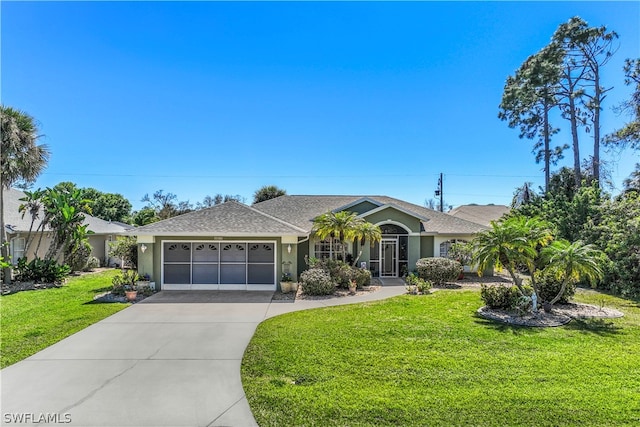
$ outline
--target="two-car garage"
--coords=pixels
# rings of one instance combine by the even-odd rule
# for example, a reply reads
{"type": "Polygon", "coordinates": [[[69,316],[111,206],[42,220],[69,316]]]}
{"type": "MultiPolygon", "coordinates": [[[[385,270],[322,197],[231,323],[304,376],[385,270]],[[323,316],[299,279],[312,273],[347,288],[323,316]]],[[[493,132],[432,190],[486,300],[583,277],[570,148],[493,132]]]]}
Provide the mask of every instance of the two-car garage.
{"type": "Polygon", "coordinates": [[[164,240],[162,244],[162,290],[184,290],[188,289],[217,290],[276,290],[276,241],[170,241],[164,240]]]}

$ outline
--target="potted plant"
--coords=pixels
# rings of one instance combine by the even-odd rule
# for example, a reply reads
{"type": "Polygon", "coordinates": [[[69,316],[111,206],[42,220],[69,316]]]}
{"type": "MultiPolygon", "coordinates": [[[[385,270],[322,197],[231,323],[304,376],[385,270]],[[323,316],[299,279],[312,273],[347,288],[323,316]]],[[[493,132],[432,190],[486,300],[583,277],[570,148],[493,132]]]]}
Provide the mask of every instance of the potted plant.
{"type": "Polygon", "coordinates": [[[127,301],[134,301],[138,296],[138,289],[136,286],[136,282],[141,278],[135,270],[121,270],[123,271],[112,279],[113,287],[114,291],[119,292],[123,291],[127,298],[127,301]]]}
{"type": "Polygon", "coordinates": [[[290,273],[283,273],[281,279],[280,284],[281,292],[283,293],[287,293],[291,291],[292,289],[292,284],[293,280],[290,273]]]}

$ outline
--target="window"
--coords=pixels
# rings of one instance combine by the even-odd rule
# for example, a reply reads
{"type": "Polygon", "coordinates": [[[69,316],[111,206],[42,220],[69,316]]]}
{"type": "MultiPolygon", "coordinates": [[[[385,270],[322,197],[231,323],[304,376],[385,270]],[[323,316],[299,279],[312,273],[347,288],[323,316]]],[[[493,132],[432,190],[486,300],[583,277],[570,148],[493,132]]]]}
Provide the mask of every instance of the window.
{"type": "Polygon", "coordinates": [[[440,257],[447,257],[452,244],[459,243],[467,243],[467,241],[466,240],[458,239],[451,239],[451,240],[444,242],[440,244],[440,257]]]}
{"type": "Polygon", "coordinates": [[[342,245],[338,239],[329,237],[321,241],[316,242],[314,248],[314,254],[315,258],[322,260],[323,259],[330,259],[335,258],[334,254],[341,255],[342,253],[342,245]]]}
{"type": "Polygon", "coordinates": [[[13,238],[11,241],[11,263],[17,264],[19,259],[24,257],[25,245],[25,238],[13,238]]]}

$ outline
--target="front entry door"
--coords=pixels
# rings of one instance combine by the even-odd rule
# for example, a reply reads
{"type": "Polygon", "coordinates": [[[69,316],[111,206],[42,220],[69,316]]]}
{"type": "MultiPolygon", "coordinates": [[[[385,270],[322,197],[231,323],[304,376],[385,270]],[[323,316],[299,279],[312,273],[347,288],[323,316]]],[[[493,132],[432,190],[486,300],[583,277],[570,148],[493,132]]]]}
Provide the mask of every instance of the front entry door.
{"type": "Polygon", "coordinates": [[[381,253],[380,256],[381,263],[380,274],[381,277],[397,277],[397,270],[398,260],[397,253],[398,247],[396,239],[382,239],[380,246],[381,253]]]}

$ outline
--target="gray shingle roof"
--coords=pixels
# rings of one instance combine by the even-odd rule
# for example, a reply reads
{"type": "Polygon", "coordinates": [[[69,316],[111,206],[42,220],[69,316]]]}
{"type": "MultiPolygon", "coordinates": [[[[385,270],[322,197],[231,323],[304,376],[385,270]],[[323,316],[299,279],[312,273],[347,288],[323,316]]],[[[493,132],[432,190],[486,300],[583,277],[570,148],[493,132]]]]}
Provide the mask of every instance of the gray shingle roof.
{"type": "Polygon", "coordinates": [[[425,232],[431,234],[471,234],[479,232],[487,228],[481,225],[455,217],[398,199],[386,196],[328,196],[306,195],[287,195],[252,205],[256,209],[282,219],[307,231],[311,231],[313,218],[326,212],[341,208],[363,199],[385,205],[395,206],[422,219],[425,232]]]}
{"type": "Polygon", "coordinates": [[[508,206],[502,205],[462,205],[448,212],[449,215],[486,226],[489,226],[491,221],[495,221],[511,210],[508,206]]]}
{"type": "MultiPolygon", "coordinates": [[[[17,231],[28,232],[31,224],[31,216],[25,213],[24,219],[19,211],[19,206],[25,202],[18,200],[25,197],[25,193],[18,189],[3,189],[4,203],[3,205],[5,224],[10,225],[11,230],[17,231]]],[[[84,224],[89,224],[88,229],[92,231],[96,234],[122,234],[130,228],[120,224],[107,221],[92,216],[84,213],[85,217],[84,224]]],[[[37,228],[39,221],[33,225],[33,231],[37,228]]],[[[44,215],[40,213],[40,219],[44,215]]]]}
{"type": "Polygon", "coordinates": [[[275,218],[265,213],[235,201],[230,201],[215,206],[181,215],[131,230],[129,234],[142,235],[213,235],[218,234],[223,235],[254,236],[265,235],[273,236],[280,235],[305,235],[304,230],[287,223],[281,219],[275,218]]]}

